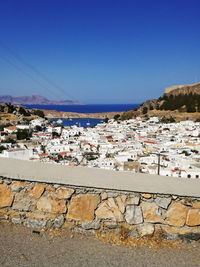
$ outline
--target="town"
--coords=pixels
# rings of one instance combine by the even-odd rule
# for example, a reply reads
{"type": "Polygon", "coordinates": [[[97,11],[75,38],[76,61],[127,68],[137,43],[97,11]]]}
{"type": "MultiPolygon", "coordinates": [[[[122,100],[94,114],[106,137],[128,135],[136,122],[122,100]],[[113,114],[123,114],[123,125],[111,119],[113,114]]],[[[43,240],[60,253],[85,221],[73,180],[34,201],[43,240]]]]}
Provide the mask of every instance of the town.
{"type": "Polygon", "coordinates": [[[57,124],[53,124],[43,118],[34,119],[27,125],[20,124],[13,126],[4,127],[1,133],[0,139],[1,143],[0,148],[0,157],[13,158],[25,160],[37,160],[42,162],[46,162],[74,166],[85,166],[95,168],[101,168],[116,171],[127,171],[135,173],[137,172],[184,178],[200,178],[200,122],[194,122],[189,120],[178,122],[171,122],[167,123],[157,117],[146,118],[144,117],[136,117],[138,118],[122,121],[115,119],[111,119],[106,122],[98,124],[94,127],[89,127],[85,128],[76,126],[67,127],[62,125],[62,121],[58,119],[57,124]]]}

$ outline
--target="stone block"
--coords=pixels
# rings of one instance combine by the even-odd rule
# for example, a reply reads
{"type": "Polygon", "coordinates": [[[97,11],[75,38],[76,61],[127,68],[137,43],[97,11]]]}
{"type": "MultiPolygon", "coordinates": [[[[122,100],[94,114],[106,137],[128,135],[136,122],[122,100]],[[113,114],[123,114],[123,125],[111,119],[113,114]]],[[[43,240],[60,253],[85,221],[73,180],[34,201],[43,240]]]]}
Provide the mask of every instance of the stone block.
{"type": "Polygon", "coordinates": [[[180,235],[190,234],[191,232],[196,233],[200,233],[200,231],[199,227],[186,227],[188,226],[182,227],[177,227],[166,225],[160,225],[160,227],[161,231],[165,233],[170,235],[171,233],[171,235],[175,234],[180,235]]]}
{"type": "Polygon", "coordinates": [[[73,189],[59,188],[56,192],[58,198],[65,199],[69,199],[71,197],[75,190],[73,189]]]}
{"type": "Polygon", "coordinates": [[[126,203],[126,205],[139,205],[140,201],[140,197],[138,196],[133,196],[135,197],[131,197],[127,198],[126,203]]]}
{"type": "Polygon", "coordinates": [[[15,216],[17,217],[13,217],[11,220],[12,223],[15,224],[21,224],[22,222],[21,217],[19,216],[15,216]]]}
{"type": "Polygon", "coordinates": [[[14,197],[14,195],[10,189],[9,189],[7,185],[3,184],[0,184],[0,208],[5,207],[10,207],[12,205],[14,197]]]}
{"type": "Polygon", "coordinates": [[[33,204],[34,203],[28,194],[23,192],[24,193],[20,192],[22,193],[17,193],[15,196],[14,201],[12,207],[16,210],[27,211],[31,210],[31,207],[33,204]]]}
{"type": "Polygon", "coordinates": [[[166,221],[169,225],[176,226],[184,226],[185,224],[187,215],[189,208],[185,206],[178,202],[173,202],[169,207],[166,213],[167,218],[166,221]]]}
{"type": "Polygon", "coordinates": [[[24,223],[25,226],[32,228],[42,228],[46,227],[47,223],[47,220],[39,219],[34,219],[28,218],[24,223]]]}
{"type": "Polygon", "coordinates": [[[105,201],[99,205],[95,213],[98,218],[103,219],[110,219],[115,220],[115,216],[113,212],[108,205],[106,201],[105,201]]]}
{"type": "Polygon", "coordinates": [[[171,202],[171,198],[170,197],[166,198],[167,197],[157,197],[155,200],[155,202],[158,206],[162,208],[167,209],[171,202]]]}
{"type": "Polygon", "coordinates": [[[83,229],[88,230],[96,230],[100,229],[100,221],[98,220],[96,220],[92,222],[83,222],[81,225],[83,229]]]}
{"type": "Polygon", "coordinates": [[[57,190],[52,186],[47,186],[46,185],[45,190],[52,192],[55,192],[57,190]]]}
{"type": "Polygon", "coordinates": [[[102,192],[104,193],[101,193],[101,199],[104,200],[108,198],[108,196],[106,192],[102,192]]]}
{"type": "Polygon", "coordinates": [[[188,199],[183,199],[179,202],[182,204],[189,207],[192,207],[192,200],[188,199]]]}
{"type": "MultiPolygon", "coordinates": [[[[189,227],[183,226],[185,227],[181,227],[165,226],[163,225],[160,227],[162,232],[161,237],[164,237],[168,239],[180,239],[186,241],[186,242],[194,240],[199,240],[200,238],[200,231],[199,227],[189,227]]],[[[160,234],[160,231],[159,232],[160,234]]]]}
{"type": "Polygon", "coordinates": [[[143,198],[148,199],[152,198],[153,196],[153,195],[148,193],[145,193],[141,194],[143,198]]]}
{"type": "Polygon", "coordinates": [[[186,223],[189,226],[196,226],[200,225],[200,209],[190,209],[188,212],[186,223]]]}
{"type": "Polygon", "coordinates": [[[196,201],[192,202],[192,207],[195,208],[200,209],[200,201],[196,201]]]}
{"type": "Polygon", "coordinates": [[[67,218],[70,219],[77,220],[83,222],[89,222],[94,220],[94,215],[95,209],[96,209],[99,202],[99,196],[96,194],[81,194],[75,196],[71,199],[67,215],[67,218]]]}
{"type": "Polygon", "coordinates": [[[127,223],[132,225],[133,224],[141,224],[143,221],[143,216],[141,208],[137,206],[129,205],[126,207],[125,218],[125,219],[127,223]]]}
{"type": "Polygon", "coordinates": [[[59,228],[62,227],[63,223],[64,225],[64,221],[65,219],[63,215],[61,215],[54,220],[54,224],[55,228],[59,228]]]}
{"type": "Polygon", "coordinates": [[[163,219],[162,215],[160,214],[158,206],[157,207],[156,203],[152,202],[152,203],[147,202],[143,202],[142,204],[141,202],[141,206],[143,213],[144,220],[145,222],[156,223],[163,223],[164,220],[163,219]]]}
{"type": "Polygon", "coordinates": [[[126,202],[126,195],[121,195],[116,198],[116,203],[121,213],[123,214],[125,210],[126,202]]]}
{"type": "Polygon", "coordinates": [[[26,183],[24,182],[18,181],[14,181],[16,182],[12,182],[11,186],[10,186],[12,191],[15,192],[20,192],[26,185],[26,183]]]}
{"type": "Polygon", "coordinates": [[[26,214],[28,218],[35,219],[41,219],[54,221],[57,217],[57,214],[49,213],[47,213],[41,212],[37,210],[38,211],[31,212],[27,214],[26,214]]]}
{"type": "Polygon", "coordinates": [[[120,193],[114,192],[107,192],[108,198],[116,198],[119,194],[120,193]]]}
{"type": "Polygon", "coordinates": [[[121,227],[115,222],[105,221],[103,225],[105,225],[103,226],[109,229],[115,229],[121,227]]]}
{"type": "Polygon", "coordinates": [[[53,197],[42,197],[38,200],[37,205],[37,209],[43,212],[47,212],[57,214],[61,214],[66,212],[67,210],[66,202],[67,201],[63,200],[53,197]]]}
{"type": "Polygon", "coordinates": [[[8,215],[0,215],[0,221],[3,220],[1,221],[5,220],[8,220],[9,219],[8,215]]]}
{"type": "MultiPolygon", "coordinates": [[[[121,209],[119,208],[123,209],[123,206],[119,207],[117,204],[117,201],[116,202],[114,198],[108,198],[108,199],[102,202],[99,206],[95,213],[97,217],[97,218],[102,219],[110,219],[114,221],[118,221],[119,222],[124,221],[123,215],[121,211],[119,210],[121,209]]],[[[122,204],[122,200],[120,199],[118,202],[120,202],[120,204],[122,204]]]]}
{"type": "Polygon", "coordinates": [[[39,199],[42,195],[45,189],[45,186],[42,184],[36,184],[33,189],[29,191],[30,195],[34,197],[35,199],[39,199]]]}
{"type": "Polygon", "coordinates": [[[66,202],[67,201],[63,199],[53,198],[51,200],[51,212],[57,214],[61,214],[66,213],[67,209],[66,202]]]}
{"type": "Polygon", "coordinates": [[[52,209],[51,204],[51,198],[47,197],[42,197],[38,200],[37,205],[37,209],[41,211],[42,212],[51,212],[51,207],[52,209]]]}
{"type": "Polygon", "coordinates": [[[12,181],[11,179],[4,179],[4,184],[9,185],[13,182],[12,181]]]}
{"type": "Polygon", "coordinates": [[[155,226],[152,224],[142,224],[144,225],[139,225],[138,228],[138,232],[141,237],[152,236],[153,236],[155,230],[155,226]]]}
{"type": "Polygon", "coordinates": [[[76,225],[74,221],[65,221],[62,227],[64,229],[73,229],[76,225]]]}

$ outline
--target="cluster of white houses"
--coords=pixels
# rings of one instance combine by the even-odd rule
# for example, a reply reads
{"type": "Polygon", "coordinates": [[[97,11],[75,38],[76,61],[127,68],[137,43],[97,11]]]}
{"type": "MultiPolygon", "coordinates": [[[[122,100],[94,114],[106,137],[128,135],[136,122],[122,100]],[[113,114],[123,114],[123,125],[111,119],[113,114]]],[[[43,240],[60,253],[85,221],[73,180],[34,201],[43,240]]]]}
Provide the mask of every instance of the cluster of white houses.
{"type": "MultiPolygon", "coordinates": [[[[32,136],[30,141],[21,141],[14,144],[4,142],[5,149],[0,155],[4,157],[32,160],[38,160],[46,162],[55,162],[58,164],[62,164],[74,166],[78,165],[83,166],[108,169],[119,171],[126,171],[139,172],[151,174],[159,173],[159,175],[188,178],[200,178],[200,123],[187,120],[176,123],[161,123],[157,117],[153,117],[147,120],[139,117],[138,118],[125,121],[119,121],[109,120],[108,123],[102,123],[95,126],[86,128],[74,126],[66,127],[47,125],[38,131],[38,126],[44,126],[43,119],[31,121],[30,125],[17,125],[4,128],[4,132],[11,134],[20,129],[29,129],[33,130],[32,136]]],[[[5,140],[5,136],[1,136],[1,141],[5,140]]]]}

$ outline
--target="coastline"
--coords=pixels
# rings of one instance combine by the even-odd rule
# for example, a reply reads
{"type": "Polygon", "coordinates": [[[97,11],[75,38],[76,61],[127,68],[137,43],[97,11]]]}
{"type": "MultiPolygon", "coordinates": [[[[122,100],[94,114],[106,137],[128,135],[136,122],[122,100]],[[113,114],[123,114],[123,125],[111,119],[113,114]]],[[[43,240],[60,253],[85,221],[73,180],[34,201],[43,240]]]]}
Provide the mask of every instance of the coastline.
{"type": "MultiPolygon", "coordinates": [[[[56,119],[61,118],[65,119],[70,118],[85,118],[104,119],[106,118],[111,119],[117,114],[122,115],[123,113],[127,113],[131,112],[133,116],[145,116],[133,111],[133,110],[121,112],[112,112],[92,113],[85,113],[67,112],[52,110],[47,110],[41,109],[44,113],[46,118],[51,119],[56,119]]],[[[191,120],[195,120],[199,118],[200,118],[200,112],[190,113],[184,112],[180,112],[176,110],[174,111],[154,110],[150,110],[147,114],[151,117],[156,116],[161,118],[167,116],[165,117],[169,117],[172,116],[176,121],[191,120]]]]}
{"type": "Polygon", "coordinates": [[[52,110],[47,110],[41,109],[44,113],[46,118],[50,119],[65,118],[91,118],[102,119],[109,118],[109,119],[113,118],[116,114],[120,114],[120,115],[124,113],[125,112],[111,112],[93,113],[83,113],[67,112],[52,110]]]}

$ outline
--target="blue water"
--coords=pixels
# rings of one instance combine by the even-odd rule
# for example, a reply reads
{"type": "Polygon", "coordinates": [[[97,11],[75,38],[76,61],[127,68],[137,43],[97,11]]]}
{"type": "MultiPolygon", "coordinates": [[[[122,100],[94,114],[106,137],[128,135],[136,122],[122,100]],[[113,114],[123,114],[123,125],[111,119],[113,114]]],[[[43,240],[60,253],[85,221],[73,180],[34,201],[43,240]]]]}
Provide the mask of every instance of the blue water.
{"type": "MultiPolygon", "coordinates": [[[[137,108],[140,104],[92,104],[88,105],[23,105],[28,108],[32,108],[49,110],[53,110],[66,112],[85,113],[91,113],[112,112],[122,112],[130,110],[137,108]]],[[[62,121],[62,125],[67,126],[71,126],[75,125],[86,128],[87,127],[93,127],[98,124],[103,122],[105,121],[101,119],[85,118],[74,118],[72,119],[61,119],[62,121]]],[[[56,125],[58,119],[50,119],[50,121],[56,125]]]]}
{"type": "Polygon", "coordinates": [[[130,110],[134,109],[140,105],[138,104],[92,104],[88,105],[23,105],[30,109],[33,108],[49,110],[53,110],[67,112],[86,113],[92,113],[111,112],[121,112],[130,110]]]}
{"type": "MultiPolygon", "coordinates": [[[[88,127],[92,127],[96,126],[96,125],[104,122],[105,121],[101,119],[85,118],[81,118],[65,119],[61,118],[62,122],[61,124],[64,126],[72,126],[77,125],[75,126],[87,128],[88,127]]],[[[49,121],[50,121],[55,125],[60,124],[56,121],[58,121],[58,119],[49,119],[49,121]]]]}

